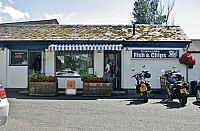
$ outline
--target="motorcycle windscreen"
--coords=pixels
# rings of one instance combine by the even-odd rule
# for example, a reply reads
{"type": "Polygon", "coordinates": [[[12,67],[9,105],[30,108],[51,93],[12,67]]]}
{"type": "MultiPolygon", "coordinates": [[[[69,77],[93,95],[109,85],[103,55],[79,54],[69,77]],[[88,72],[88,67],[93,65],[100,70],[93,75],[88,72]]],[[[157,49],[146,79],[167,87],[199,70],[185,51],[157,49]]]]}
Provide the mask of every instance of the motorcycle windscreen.
{"type": "Polygon", "coordinates": [[[172,77],[168,77],[167,79],[169,83],[174,84],[176,81],[176,79],[172,77]]]}

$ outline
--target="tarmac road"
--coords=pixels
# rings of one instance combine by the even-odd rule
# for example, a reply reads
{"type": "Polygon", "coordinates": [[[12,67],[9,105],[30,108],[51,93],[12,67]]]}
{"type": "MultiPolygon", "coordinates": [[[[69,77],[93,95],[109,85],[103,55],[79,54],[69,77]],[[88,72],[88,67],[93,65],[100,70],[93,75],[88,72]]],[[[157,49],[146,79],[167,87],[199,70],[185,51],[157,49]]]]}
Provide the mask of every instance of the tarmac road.
{"type": "Polygon", "coordinates": [[[182,130],[185,131],[189,131],[200,130],[200,103],[197,103],[195,97],[189,97],[188,102],[186,106],[181,106],[176,99],[170,102],[167,102],[164,96],[159,94],[151,94],[149,102],[144,104],[142,101],[137,99],[137,97],[133,97],[133,94],[125,95],[121,96],[103,97],[93,97],[71,96],[66,96],[62,95],[57,97],[32,97],[21,94],[8,94],[8,99],[10,104],[10,108],[9,117],[7,121],[6,125],[0,127],[0,131],[83,131],[128,131],[137,130],[146,131],[144,130],[153,131],[178,131],[182,130]]]}

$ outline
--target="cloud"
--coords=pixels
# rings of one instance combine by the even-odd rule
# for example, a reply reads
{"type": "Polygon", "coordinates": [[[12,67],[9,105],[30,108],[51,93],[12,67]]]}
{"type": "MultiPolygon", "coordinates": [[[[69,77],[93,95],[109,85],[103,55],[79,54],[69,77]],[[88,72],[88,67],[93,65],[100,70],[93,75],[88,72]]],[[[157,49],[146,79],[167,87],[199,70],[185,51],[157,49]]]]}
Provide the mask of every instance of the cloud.
{"type": "Polygon", "coordinates": [[[2,23],[2,17],[0,17],[0,23],[2,23]]]}
{"type": "Polygon", "coordinates": [[[11,19],[18,20],[22,18],[26,18],[24,17],[30,18],[29,13],[27,12],[22,12],[9,6],[5,6],[2,10],[3,13],[6,13],[8,14],[13,18],[11,19]]]}
{"type": "Polygon", "coordinates": [[[64,14],[45,14],[45,19],[57,19],[61,18],[64,14]]]}
{"type": "Polygon", "coordinates": [[[65,23],[69,22],[71,18],[77,14],[77,13],[78,12],[74,11],[68,14],[68,15],[60,13],[56,14],[49,14],[45,13],[44,15],[45,17],[43,18],[48,19],[56,19],[60,22],[58,23],[65,23]]]}
{"type": "Polygon", "coordinates": [[[6,19],[6,17],[0,17],[0,23],[2,23],[2,19],[6,19]]]}
{"type": "Polygon", "coordinates": [[[76,11],[74,11],[71,13],[63,19],[63,21],[67,21],[71,19],[71,18],[77,14],[76,11]]]}
{"type": "Polygon", "coordinates": [[[11,0],[7,0],[11,3],[14,4],[15,2],[11,0]]]}
{"type": "Polygon", "coordinates": [[[4,7],[3,6],[3,4],[1,0],[0,2],[0,8],[4,7]]]}

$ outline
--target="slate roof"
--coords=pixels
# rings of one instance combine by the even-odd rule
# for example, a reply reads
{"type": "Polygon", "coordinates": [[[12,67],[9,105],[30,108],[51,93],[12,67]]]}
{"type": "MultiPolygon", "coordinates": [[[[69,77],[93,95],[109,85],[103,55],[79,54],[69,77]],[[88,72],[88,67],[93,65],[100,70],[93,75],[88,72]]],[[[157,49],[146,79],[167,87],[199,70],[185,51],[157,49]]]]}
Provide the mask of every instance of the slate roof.
{"type": "Polygon", "coordinates": [[[59,24],[57,20],[58,19],[52,19],[48,20],[44,20],[30,21],[19,22],[7,23],[1,23],[0,26],[15,25],[53,25],[57,24],[58,25],[59,24]]]}
{"type": "Polygon", "coordinates": [[[188,49],[189,52],[199,52],[200,50],[200,39],[191,39],[191,41],[190,45],[188,49]]]}
{"type": "Polygon", "coordinates": [[[136,25],[136,35],[132,37],[132,30],[133,30],[131,25],[1,25],[0,28],[0,41],[13,40],[48,40],[104,40],[123,41],[121,40],[130,41],[189,41],[189,40],[186,35],[183,31],[179,26],[172,26],[150,25],[136,25]]]}

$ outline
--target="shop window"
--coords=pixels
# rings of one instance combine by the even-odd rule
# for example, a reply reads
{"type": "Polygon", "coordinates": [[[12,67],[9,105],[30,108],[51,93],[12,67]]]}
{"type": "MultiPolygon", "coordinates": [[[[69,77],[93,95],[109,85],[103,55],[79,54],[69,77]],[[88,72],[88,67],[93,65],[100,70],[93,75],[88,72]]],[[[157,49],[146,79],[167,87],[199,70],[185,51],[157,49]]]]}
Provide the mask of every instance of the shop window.
{"type": "Polygon", "coordinates": [[[10,64],[13,65],[27,65],[27,50],[11,50],[10,55],[11,56],[10,60],[10,64]]]}
{"type": "Polygon", "coordinates": [[[90,74],[93,74],[93,58],[94,56],[93,51],[75,51],[63,52],[61,51],[56,53],[56,75],[59,76],[79,76],[84,73],[86,72],[90,74]]]}

